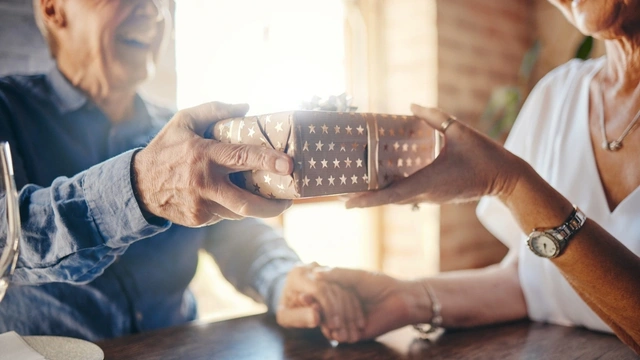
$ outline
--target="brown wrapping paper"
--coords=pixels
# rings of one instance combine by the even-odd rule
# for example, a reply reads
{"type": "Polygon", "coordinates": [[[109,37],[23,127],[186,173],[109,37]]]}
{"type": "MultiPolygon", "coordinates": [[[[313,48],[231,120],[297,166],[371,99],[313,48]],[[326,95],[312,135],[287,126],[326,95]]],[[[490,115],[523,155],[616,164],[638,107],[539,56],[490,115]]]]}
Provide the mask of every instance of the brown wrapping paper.
{"type": "Polygon", "coordinates": [[[294,159],[294,170],[291,176],[283,176],[263,171],[248,171],[232,175],[232,181],[239,186],[267,198],[290,199],[335,195],[379,189],[387,186],[395,180],[409,176],[434,160],[434,130],[423,121],[411,116],[389,115],[365,113],[349,113],[314,111],[291,111],[250,117],[229,119],[216,123],[211,135],[217,140],[225,143],[258,145],[285,152],[294,159]]]}

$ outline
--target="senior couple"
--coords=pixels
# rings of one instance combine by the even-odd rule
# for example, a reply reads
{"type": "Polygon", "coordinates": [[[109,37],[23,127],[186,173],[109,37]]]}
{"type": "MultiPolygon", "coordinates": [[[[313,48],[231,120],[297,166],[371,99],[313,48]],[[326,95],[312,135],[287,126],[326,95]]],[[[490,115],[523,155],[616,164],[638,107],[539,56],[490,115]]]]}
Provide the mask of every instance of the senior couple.
{"type": "MultiPolygon", "coordinates": [[[[511,249],[501,264],[482,269],[442,274],[406,282],[378,273],[304,265],[279,234],[256,218],[277,216],[291,205],[290,201],[264,199],[233,186],[227,175],[242,170],[265,170],[281,174],[292,173],[292,159],[277,151],[242,145],[230,145],[203,138],[204,130],[217,120],[244,115],[248,106],[211,103],[173,113],[145,101],[136,93],[140,84],[152,75],[169,17],[164,2],[147,0],[34,0],[35,18],[47,41],[57,66],[46,74],[0,78],[0,141],[10,142],[18,188],[23,234],[18,265],[0,311],[0,332],[14,330],[22,334],[56,334],[95,340],[184,323],[197,317],[195,302],[187,287],[194,274],[199,248],[212,253],[226,278],[241,291],[267,304],[283,327],[320,327],[327,338],[349,343],[370,338],[409,324],[427,324],[422,329],[471,327],[525,318],[613,333],[640,354],[640,192],[640,135],[636,123],[640,115],[640,0],[583,1],[552,1],[581,32],[605,40],[607,55],[600,59],[570,62],[549,73],[532,91],[504,148],[440,110],[413,105],[411,111],[446,136],[441,156],[421,171],[382,190],[360,194],[347,201],[346,207],[366,207],[392,203],[450,203],[482,198],[477,214],[484,225],[511,249]]],[[[6,237],[7,223],[1,220],[0,234],[6,237]]]]}

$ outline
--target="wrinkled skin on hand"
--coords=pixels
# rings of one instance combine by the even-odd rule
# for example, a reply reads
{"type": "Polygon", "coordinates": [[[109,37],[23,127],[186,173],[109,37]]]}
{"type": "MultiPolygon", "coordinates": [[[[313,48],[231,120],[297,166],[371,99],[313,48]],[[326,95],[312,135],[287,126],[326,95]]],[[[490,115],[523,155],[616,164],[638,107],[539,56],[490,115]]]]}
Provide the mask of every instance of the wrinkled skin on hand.
{"type": "Polygon", "coordinates": [[[230,105],[216,102],[212,102],[178,112],[149,144],[135,155],[133,163],[134,187],[141,208],[151,214],[184,226],[195,227],[210,225],[224,219],[240,219],[244,217],[257,217],[266,218],[276,216],[291,206],[291,201],[265,199],[237,187],[229,179],[229,173],[250,170],[264,170],[284,175],[292,173],[293,163],[290,157],[278,151],[255,146],[226,144],[203,137],[205,130],[214,122],[228,118],[242,116],[248,111],[248,105],[230,105]]]}

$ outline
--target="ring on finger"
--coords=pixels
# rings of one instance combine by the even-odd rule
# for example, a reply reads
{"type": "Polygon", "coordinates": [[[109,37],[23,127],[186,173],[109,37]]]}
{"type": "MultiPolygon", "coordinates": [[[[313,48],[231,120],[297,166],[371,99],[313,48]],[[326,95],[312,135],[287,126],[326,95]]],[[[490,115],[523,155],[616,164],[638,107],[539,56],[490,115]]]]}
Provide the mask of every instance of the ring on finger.
{"type": "Polygon", "coordinates": [[[451,116],[440,125],[440,131],[443,133],[445,133],[448,128],[453,122],[457,120],[454,116],[451,116]]]}

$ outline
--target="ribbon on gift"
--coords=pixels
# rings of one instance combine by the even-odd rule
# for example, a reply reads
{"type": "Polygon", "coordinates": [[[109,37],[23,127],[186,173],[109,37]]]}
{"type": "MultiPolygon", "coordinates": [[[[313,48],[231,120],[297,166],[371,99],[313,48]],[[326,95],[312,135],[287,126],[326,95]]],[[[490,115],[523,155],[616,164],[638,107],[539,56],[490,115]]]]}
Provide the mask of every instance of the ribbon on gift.
{"type": "Polygon", "coordinates": [[[365,113],[350,113],[315,111],[292,111],[218,121],[209,133],[214,139],[226,143],[258,145],[285,152],[294,159],[294,171],[288,177],[262,171],[250,171],[234,174],[231,178],[236,185],[268,198],[292,199],[334,195],[379,189],[389,185],[392,181],[408,176],[433,161],[434,130],[423,121],[412,116],[365,113]]]}

